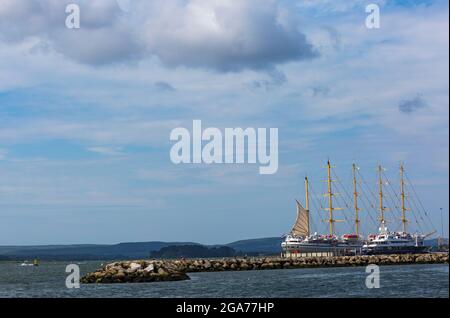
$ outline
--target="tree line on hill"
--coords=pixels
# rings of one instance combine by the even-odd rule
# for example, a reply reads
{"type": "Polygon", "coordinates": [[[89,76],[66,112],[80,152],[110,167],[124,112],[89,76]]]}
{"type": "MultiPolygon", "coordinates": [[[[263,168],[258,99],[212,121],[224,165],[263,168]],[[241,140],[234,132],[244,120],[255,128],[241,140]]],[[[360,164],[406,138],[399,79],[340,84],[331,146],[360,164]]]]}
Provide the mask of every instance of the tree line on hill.
{"type": "Polygon", "coordinates": [[[201,245],[175,245],[161,248],[160,250],[151,252],[150,257],[153,258],[163,259],[172,258],[203,258],[226,257],[233,257],[242,255],[242,253],[237,251],[230,247],[225,246],[213,247],[209,247],[201,245]]]}

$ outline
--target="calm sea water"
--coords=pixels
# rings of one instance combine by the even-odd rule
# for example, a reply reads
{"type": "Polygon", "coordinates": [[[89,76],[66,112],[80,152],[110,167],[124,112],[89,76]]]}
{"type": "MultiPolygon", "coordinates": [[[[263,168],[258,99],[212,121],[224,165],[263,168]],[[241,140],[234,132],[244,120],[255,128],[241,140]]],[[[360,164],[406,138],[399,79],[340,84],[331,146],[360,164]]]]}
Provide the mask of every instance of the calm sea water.
{"type": "MultiPolygon", "coordinates": [[[[449,297],[449,265],[422,265],[388,266],[380,267],[380,289],[368,289],[365,285],[366,274],[364,267],[356,268],[337,268],[303,269],[237,272],[195,273],[189,274],[191,281],[132,284],[97,285],[81,285],[81,289],[66,289],[65,284],[66,275],[65,270],[67,263],[61,262],[44,262],[38,267],[21,267],[19,263],[11,262],[0,262],[0,297],[186,297],[346,297],[449,297]]],[[[100,267],[101,262],[82,262],[77,263],[80,267],[82,274],[100,267]]]]}

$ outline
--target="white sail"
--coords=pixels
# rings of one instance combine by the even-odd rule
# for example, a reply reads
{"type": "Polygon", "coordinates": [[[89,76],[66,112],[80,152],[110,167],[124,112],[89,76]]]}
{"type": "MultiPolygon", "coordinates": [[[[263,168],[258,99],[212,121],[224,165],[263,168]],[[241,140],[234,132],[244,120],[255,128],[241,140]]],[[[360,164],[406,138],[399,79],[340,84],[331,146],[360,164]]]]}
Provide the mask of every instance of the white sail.
{"type": "Polygon", "coordinates": [[[297,208],[297,216],[296,221],[291,231],[291,235],[296,236],[309,236],[309,211],[303,208],[301,204],[296,200],[297,208]]]}

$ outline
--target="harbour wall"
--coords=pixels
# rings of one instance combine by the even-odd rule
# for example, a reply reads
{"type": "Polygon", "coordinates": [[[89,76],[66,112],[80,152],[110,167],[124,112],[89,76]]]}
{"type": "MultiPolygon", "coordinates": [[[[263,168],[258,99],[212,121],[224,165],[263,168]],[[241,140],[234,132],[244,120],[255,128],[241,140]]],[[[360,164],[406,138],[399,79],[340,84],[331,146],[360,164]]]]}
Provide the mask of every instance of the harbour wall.
{"type": "Polygon", "coordinates": [[[187,273],[198,272],[236,271],[259,270],[305,268],[360,266],[366,266],[370,264],[383,265],[428,264],[448,264],[449,256],[447,253],[433,253],[431,254],[378,255],[363,256],[306,257],[300,258],[265,257],[245,258],[203,259],[169,260],[149,260],[125,261],[110,263],[95,271],[84,276],[81,280],[82,283],[132,283],[162,281],[166,281],[189,280],[187,273]]]}

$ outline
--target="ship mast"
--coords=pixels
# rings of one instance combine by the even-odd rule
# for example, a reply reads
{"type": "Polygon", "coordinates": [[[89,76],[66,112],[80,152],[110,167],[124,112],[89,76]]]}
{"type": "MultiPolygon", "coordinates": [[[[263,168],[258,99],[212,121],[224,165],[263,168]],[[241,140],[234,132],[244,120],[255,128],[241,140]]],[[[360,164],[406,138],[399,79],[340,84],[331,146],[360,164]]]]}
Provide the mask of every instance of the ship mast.
{"type": "Polygon", "coordinates": [[[310,213],[309,206],[309,181],[307,175],[305,178],[305,206],[308,217],[307,218],[307,234],[309,237],[310,233],[310,224],[309,217],[310,213]]]}
{"type": "Polygon", "coordinates": [[[328,219],[330,234],[332,237],[334,234],[334,223],[338,221],[340,221],[333,218],[333,212],[336,210],[342,210],[339,208],[337,208],[333,206],[333,198],[334,194],[332,191],[332,184],[331,169],[332,167],[330,162],[328,159],[327,166],[327,177],[328,175],[327,182],[327,188],[328,190],[326,194],[325,194],[328,198],[328,208],[324,208],[329,212],[329,219],[328,219]]]}
{"type": "Polygon", "coordinates": [[[379,195],[379,205],[380,215],[381,227],[382,231],[385,231],[386,227],[385,226],[386,221],[385,218],[385,211],[386,209],[383,204],[383,196],[384,198],[383,192],[383,188],[382,171],[383,169],[381,165],[379,165],[378,167],[378,171],[379,195]]]}
{"type": "Polygon", "coordinates": [[[330,230],[330,235],[334,235],[334,229],[333,210],[334,210],[333,205],[333,196],[332,189],[331,170],[331,165],[329,160],[328,159],[327,166],[327,174],[328,178],[327,179],[328,196],[329,208],[328,206],[329,214],[329,221],[328,219],[330,230]]]}
{"type": "Polygon", "coordinates": [[[400,168],[400,177],[401,197],[401,206],[402,216],[401,218],[403,230],[406,234],[408,220],[406,218],[406,212],[408,209],[406,208],[405,201],[405,196],[406,198],[405,191],[404,172],[404,168],[403,163],[401,163],[400,168]]]}
{"type": "Polygon", "coordinates": [[[353,163],[352,167],[353,169],[353,182],[354,191],[353,193],[354,197],[354,201],[355,221],[355,225],[356,235],[360,236],[359,235],[359,228],[360,224],[359,213],[360,210],[358,206],[358,198],[357,185],[356,172],[357,168],[356,164],[353,163]]]}

